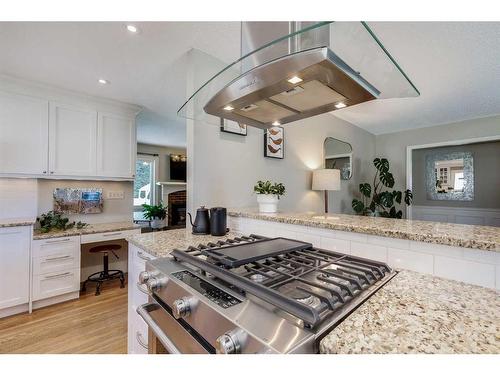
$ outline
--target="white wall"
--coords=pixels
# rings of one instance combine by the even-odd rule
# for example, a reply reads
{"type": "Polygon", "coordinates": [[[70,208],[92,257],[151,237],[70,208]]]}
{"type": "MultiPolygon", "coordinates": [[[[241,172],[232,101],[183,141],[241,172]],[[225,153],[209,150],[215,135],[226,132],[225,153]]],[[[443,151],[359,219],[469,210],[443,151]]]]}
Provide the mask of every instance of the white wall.
{"type": "Polygon", "coordinates": [[[37,180],[28,178],[24,179],[6,178],[0,178],[0,219],[27,218],[36,218],[37,214],[37,180]]]}
{"type": "Polygon", "coordinates": [[[341,192],[330,192],[330,212],[352,212],[351,201],[360,182],[370,177],[367,173],[375,151],[375,136],[328,113],[308,119],[285,125],[285,157],[281,160],[264,157],[263,130],[248,127],[248,136],[244,137],[220,132],[218,127],[208,124],[196,124],[194,128],[194,181],[192,185],[195,206],[202,205],[220,205],[228,207],[247,207],[256,205],[256,199],[253,193],[253,186],[258,179],[284,182],[287,192],[280,202],[280,210],[301,212],[310,211],[323,212],[323,197],[322,192],[311,191],[311,175],[313,169],[321,168],[323,163],[323,143],[326,137],[334,137],[352,144],[353,150],[353,179],[341,182],[341,192]]]}

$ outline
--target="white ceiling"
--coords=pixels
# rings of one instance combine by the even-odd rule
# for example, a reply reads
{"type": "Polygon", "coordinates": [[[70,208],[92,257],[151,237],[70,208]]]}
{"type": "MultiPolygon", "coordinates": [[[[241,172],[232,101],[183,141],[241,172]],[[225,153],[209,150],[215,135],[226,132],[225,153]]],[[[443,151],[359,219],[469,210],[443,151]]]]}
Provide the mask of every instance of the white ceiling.
{"type": "MultiPolygon", "coordinates": [[[[139,124],[139,142],[179,147],[185,145],[185,130],[183,121],[175,113],[186,98],[185,64],[186,52],[195,47],[227,63],[240,56],[240,22],[180,22],[136,23],[141,31],[137,36],[126,32],[124,23],[44,23],[0,22],[0,72],[61,87],[145,106],[146,110],[139,124]],[[97,84],[97,78],[107,78],[112,84],[104,86],[97,84]]],[[[467,119],[500,114],[500,23],[401,23],[377,22],[369,24],[422,94],[417,98],[380,100],[337,111],[335,115],[375,134],[379,134],[452,122],[467,119]]]]}
{"type": "Polygon", "coordinates": [[[176,116],[176,112],[186,98],[185,57],[190,48],[199,49],[229,64],[240,55],[240,22],[158,22],[136,23],[141,32],[133,35],[126,30],[126,23],[114,22],[59,23],[51,22],[42,23],[26,22],[0,22],[0,72],[73,90],[144,106],[147,112],[138,123],[138,142],[176,147],[185,147],[186,138],[184,122],[176,116]],[[111,81],[110,85],[100,86],[96,80],[101,77],[111,81]]]}
{"type": "Polygon", "coordinates": [[[336,116],[375,134],[388,133],[408,129],[444,124],[463,120],[500,114],[500,22],[495,23],[411,22],[370,22],[369,25],[422,94],[417,98],[393,99],[373,101],[335,112],[336,116]]]}

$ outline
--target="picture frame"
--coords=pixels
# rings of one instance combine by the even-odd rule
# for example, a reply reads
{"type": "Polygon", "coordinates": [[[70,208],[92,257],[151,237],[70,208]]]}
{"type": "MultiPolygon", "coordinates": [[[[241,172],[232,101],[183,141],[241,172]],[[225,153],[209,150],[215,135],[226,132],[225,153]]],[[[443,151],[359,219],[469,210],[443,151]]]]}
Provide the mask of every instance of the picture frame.
{"type": "Polygon", "coordinates": [[[269,158],[280,159],[284,159],[284,148],[285,144],[284,133],[284,128],[280,126],[275,126],[268,129],[264,130],[264,156],[269,158]]]}
{"type": "Polygon", "coordinates": [[[242,136],[247,136],[247,125],[239,123],[238,122],[222,118],[220,120],[220,129],[222,132],[234,134],[242,136]]]}

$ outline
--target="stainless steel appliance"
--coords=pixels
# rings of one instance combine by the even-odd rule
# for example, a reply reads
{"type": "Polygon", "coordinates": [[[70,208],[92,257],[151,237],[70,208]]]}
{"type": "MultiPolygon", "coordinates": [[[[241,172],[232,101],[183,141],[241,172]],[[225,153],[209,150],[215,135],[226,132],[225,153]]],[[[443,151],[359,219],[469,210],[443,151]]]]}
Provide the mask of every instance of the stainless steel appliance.
{"type": "Polygon", "coordinates": [[[316,353],[321,339],[332,330],[348,315],[396,274],[384,263],[315,248],[309,243],[283,238],[268,238],[252,235],[204,244],[182,250],[174,250],[171,257],[147,262],[145,271],[141,273],[139,283],[146,284],[151,300],[137,310],[149,326],[149,353],[316,353]]]}

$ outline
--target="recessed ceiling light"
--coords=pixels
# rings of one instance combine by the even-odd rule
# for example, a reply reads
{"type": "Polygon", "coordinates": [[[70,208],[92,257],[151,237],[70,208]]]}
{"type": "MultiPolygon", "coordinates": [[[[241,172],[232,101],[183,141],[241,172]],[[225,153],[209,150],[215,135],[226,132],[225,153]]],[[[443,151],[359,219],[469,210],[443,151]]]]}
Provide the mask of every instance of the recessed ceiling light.
{"type": "Polygon", "coordinates": [[[223,109],[226,111],[231,111],[235,108],[230,105],[226,105],[223,109]]]}
{"type": "Polygon", "coordinates": [[[279,121],[275,121],[271,124],[274,126],[279,126],[280,124],[280,122],[279,121]]]}
{"type": "Polygon", "coordinates": [[[104,79],[100,78],[102,79],[98,79],[98,82],[103,85],[109,84],[110,82],[108,80],[104,79]]]}
{"type": "Polygon", "coordinates": [[[304,81],[302,79],[296,76],[293,77],[289,79],[288,80],[289,83],[294,84],[304,81]]]}
{"type": "Polygon", "coordinates": [[[347,106],[345,103],[341,102],[340,102],[336,104],[335,103],[335,108],[339,109],[343,108],[347,106]]]}
{"type": "Polygon", "coordinates": [[[138,33],[139,31],[138,27],[137,27],[133,25],[127,25],[126,27],[129,32],[134,33],[138,33]]]}

